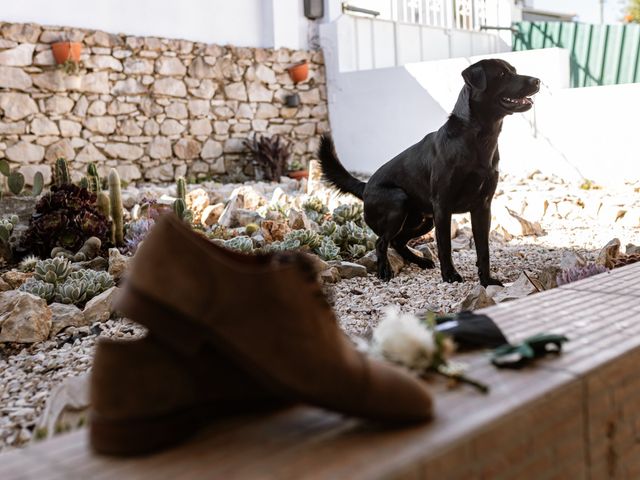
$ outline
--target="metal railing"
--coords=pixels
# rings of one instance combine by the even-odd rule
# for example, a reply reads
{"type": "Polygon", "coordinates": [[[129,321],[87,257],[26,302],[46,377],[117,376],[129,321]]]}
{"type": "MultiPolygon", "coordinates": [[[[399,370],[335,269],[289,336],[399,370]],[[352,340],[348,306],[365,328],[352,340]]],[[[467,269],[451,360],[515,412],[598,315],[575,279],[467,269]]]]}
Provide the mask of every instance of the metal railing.
{"type": "MultiPolygon", "coordinates": [[[[385,7],[378,10],[372,10],[364,8],[355,2],[344,2],[343,10],[350,13],[355,12],[374,16],[379,19],[391,20],[397,22],[453,29],[477,31],[489,24],[496,24],[490,20],[500,18],[500,9],[504,7],[504,3],[499,0],[389,0],[388,5],[381,1],[376,3],[385,7]]],[[[359,3],[365,5],[364,1],[359,3]]]]}

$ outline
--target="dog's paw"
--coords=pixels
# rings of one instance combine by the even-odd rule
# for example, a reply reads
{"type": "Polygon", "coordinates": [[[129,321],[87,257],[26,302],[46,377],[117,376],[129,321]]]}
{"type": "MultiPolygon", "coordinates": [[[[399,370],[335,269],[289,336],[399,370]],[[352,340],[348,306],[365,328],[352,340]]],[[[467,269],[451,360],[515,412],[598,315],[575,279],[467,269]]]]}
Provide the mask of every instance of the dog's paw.
{"type": "Polygon", "coordinates": [[[448,283],[463,282],[463,278],[462,277],[458,272],[454,271],[452,272],[447,274],[443,273],[442,276],[444,281],[448,283]]]}
{"type": "Polygon", "coordinates": [[[379,278],[383,281],[387,282],[391,280],[392,277],[393,279],[393,272],[391,266],[388,261],[386,263],[379,265],[377,274],[379,278]]]}
{"type": "Polygon", "coordinates": [[[490,277],[487,279],[481,280],[481,285],[484,287],[486,287],[490,285],[504,286],[501,281],[491,277],[490,277]]]}

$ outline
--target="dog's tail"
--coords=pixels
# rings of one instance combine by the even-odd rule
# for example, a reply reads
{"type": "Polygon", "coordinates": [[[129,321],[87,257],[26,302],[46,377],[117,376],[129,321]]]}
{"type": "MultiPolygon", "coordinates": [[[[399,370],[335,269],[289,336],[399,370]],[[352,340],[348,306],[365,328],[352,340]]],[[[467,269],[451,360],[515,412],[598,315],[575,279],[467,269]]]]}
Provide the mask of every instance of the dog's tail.
{"type": "Polygon", "coordinates": [[[361,199],[362,199],[366,183],[359,180],[350,174],[341,163],[337,155],[333,141],[330,136],[324,135],[321,139],[318,153],[324,180],[343,193],[349,193],[361,199]]]}

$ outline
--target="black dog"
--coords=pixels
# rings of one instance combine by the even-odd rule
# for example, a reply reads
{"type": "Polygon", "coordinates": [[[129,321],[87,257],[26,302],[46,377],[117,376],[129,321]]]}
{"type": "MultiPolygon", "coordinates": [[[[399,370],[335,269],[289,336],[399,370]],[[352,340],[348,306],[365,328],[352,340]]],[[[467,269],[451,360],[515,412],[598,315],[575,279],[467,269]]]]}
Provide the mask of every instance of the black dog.
{"type": "Polygon", "coordinates": [[[491,217],[491,203],[498,181],[498,139],[504,116],[529,110],[533,103],[529,96],[539,91],[540,79],[518,74],[510,64],[502,60],[492,59],[478,62],[461,72],[465,82],[449,120],[436,132],[431,133],[378,169],[366,184],[347,172],[337,157],[332,140],[324,136],[318,149],[324,179],[343,193],[351,193],[364,201],[365,221],[379,237],[376,244],[379,277],[387,281],[393,276],[387,256],[389,244],[406,260],[424,268],[434,268],[434,262],[411,253],[406,244],[409,240],[425,234],[435,226],[439,259],[443,280],[449,283],[463,280],[451,262],[451,214],[470,212],[477,255],[477,264],[480,281],[483,286],[502,284],[490,276],[489,237],[491,217]]]}

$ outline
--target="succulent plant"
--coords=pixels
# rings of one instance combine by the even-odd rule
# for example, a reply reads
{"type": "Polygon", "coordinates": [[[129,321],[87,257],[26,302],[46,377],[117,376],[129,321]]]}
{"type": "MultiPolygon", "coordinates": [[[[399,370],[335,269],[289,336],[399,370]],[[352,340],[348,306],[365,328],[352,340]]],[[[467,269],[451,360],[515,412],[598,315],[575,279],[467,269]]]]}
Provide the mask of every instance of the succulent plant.
{"type": "Polygon", "coordinates": [[[55,295],[55,301],[59,303],[78,305],[87,302],[87,283],[82,280],[68,280],[57,287],[55,295]]]}
{"type": "Polygon", "coordinates": [[[188,223],[191,223],[193,219],[193,213],[186,206],[186,202],[181,198],[177,198],[174,203],[173,206],[174,213],[182,220],[188,223]]]}
{"type": "Polygon", "coordinates": [[[108,289],[114,285],[114,281],[112,276],[108,272],[91,270],[89,269],[82,269],[69,274],[67,281],[71,280],[72,281],[78,280],[86,283],[85,290],[87,294],[87,300],[100,293],[108,289]]]}
{"type": "Polygon", "coordinates": [[[365,245],[359,244],[351,244],[353,245],[349,245],[348,249],[347,249],[349,256],[355,259],[361,258],[363,256],[367,253],[367,248],[365,245]]]}
{"type": "Polygon", "coordinates": [[[323,204],[321,200],[316,197],[310,197],[307,201],[303,203],[302,207],[305,213],[309,219],[319,224],[322,223],[325,217],[328,212],[328,208],[323,204]]]}
{"type": "Polygon", "coordinates": [[[70,272],[71,263],[65,257],[56,257],[55,258],[38,261],[34,269],[34,278],[49,283],[56,285],[65,281],[70,272]]]}
{"type": "Polygon", "coordinates": [[[100,177],[96,165],[93,163],[89,163],[87,170],[87,179],[88,189],[94,193],[98,194],[98,192],[102,191],[102,182],[100,177]]]}
{"type": "Polygon", "coordinates": [[[176,179],[176,198],[182,199],[182,200],[186,202],[186,182],[185,178],[181,176],[176,179]]]}
{"type": "Polygon", "coordinates": [[[34,196],[39,196],[42,192],[44,188],[44,178],[42,172],[38,171],[34,175],[32,190],[31,194],[34,196]]]}
{"type": "Polygon", "coordinates": [[[250,139],[245,139],[243,143],[250,151],[253,155],[253,162],[256,167],[262,170],[266,179],[272,181],[279,181],[280,177],[285,173],[290,155],[290,146],[278,135],[274,135],[270,138],[256,134],[250,139]]]}
{"type": "Polygon", "coordinates": [[[20,271],[25,272],[33,272],[37,264],[40,260],[39,257],[32,255],[28,255],[21,260],[18,267],[20,271]]]}
{"type": "Polygon", "coordinates": [[[329,220],[330,221],[325,221],[320,227],[320,234],[324,236],[331,236],[337,231],[338,227],[337,223],[333,221],[329,220]]]}
{"type": "Polygon", "coordinates": [[[56,289],[56,285],[40,280],[33,278],[30,278],[18,288],[21,291],[26,292],[42,298],[48,302],[52,301],[55,295],[56,289]]]}
{"type": "Polygon", "coordinates": [[[86,239],[92,236],[99,238],[103,244],[107,243],[110,230],[110,221],[95,207],[96,195],[71,183],[60,186],[53,186],[50,191],[41,197],[37,203],[28,228],[23,238],[22,243],[23,248],[42,257],[47,257],[53,248],[59,246],[73,252],[81,248],[86,239]]]}
{"type": "Polygon", "coordinates": [[[593,263],[588,263],[586,266],[570,268],[561,272],[557,277],[557,283],[559,286],[574,282],[601,273],[608,271],[607,267],[593,263]]]}
{"type": "Polygon", "coordinates": [[[284,237],[284,241],[293,240],[297,240],[301,247],[307,247],[311,250],[318,248],[322,242],[322,237],[317,233],[313,231],[309,230],[301,230],[294,230],[290,232],[284,237]]]}
{"type": "Polygon", "coordinates": [[[113,233],[112,238],[112,242],[117,246],[122,246],[124,243],[124,221],[123,208],[121,194],[121,184],[119,175],[116,169],[112,168],[109,173],[108,179],[110,203],[110,210],[112,222],[112,229],[113,233]]]}
{"type": "Polygon", "coordinates": [[[335,244],[330,238],[324,237],[319,247],[315,249],[315,253],[321,258],[326,261],[336,260],[340,260],[340,247],[335,244]]]}
{"type": "Polygon", "coordinates": [[[333,210],[332,214],[332,218],[337,224],[342,225],[346,224],[348,222],[353,222],[360,226],[364,226],[363,208],[362,203],[356,203],[354,204],[347,204],[341,205],[333,210]]]}
{"type": "MultiPolygon", "coordinates": [[[[18,171],[11,171],[9,163],[3,158],[0,162],[0,173],[6,177],[8,186],[12,194],[16,195],[20,195],[23,191],[25,184],[25,178],[23,174],[18,171]]],[[[44,178],[42,173],[38,171],[34,174],[33,185],[31,195],[36,196],[40,195],[44,187],[44,178]]],[[[0,198],[2,198],[2,187],[0,184],[0,198]]]]}
{"type": "Polygon", "coordinates": [[[140,244],[145,238],[155,223],[155,219],[143,217],[132,222],[128,223],[125,235],[125,248],[131,253],[135,253],[135,252],[140,244]]]}
{"type": "Polygon", "coordinates": [[[224,241],[224,246],[229,249],[237,251],[243,253],[251,253],[253,250],[253,242],[250,237],[246,236],[238,236],[228,240],[224,241]]]}

